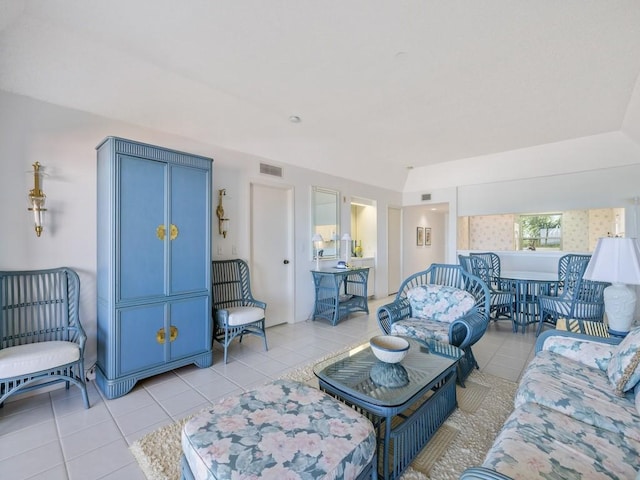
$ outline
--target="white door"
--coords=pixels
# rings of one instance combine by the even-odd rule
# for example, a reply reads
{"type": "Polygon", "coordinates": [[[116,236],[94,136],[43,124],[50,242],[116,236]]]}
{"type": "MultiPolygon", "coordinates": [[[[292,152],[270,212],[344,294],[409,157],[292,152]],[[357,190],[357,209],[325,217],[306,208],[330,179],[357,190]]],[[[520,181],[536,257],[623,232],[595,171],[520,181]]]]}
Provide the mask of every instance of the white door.
{"type": "Polygon", "coordinates": [[[388,233],[387,237],[388,245],[388,291],[389,295],[397,293],[401,282],[401,210],[400,208],[388,207],[388,233]]]}
{"type": "Polygon", "coordinates": [[[268,303],[265,318],[267,327],[283,323],[293,322],[294,300],[293,275],[294,271],[292,241],[293,222],[292,207],[293,192],[291,188],[251,184],[251,274],[252,292],[254,297],[268,303]]]}

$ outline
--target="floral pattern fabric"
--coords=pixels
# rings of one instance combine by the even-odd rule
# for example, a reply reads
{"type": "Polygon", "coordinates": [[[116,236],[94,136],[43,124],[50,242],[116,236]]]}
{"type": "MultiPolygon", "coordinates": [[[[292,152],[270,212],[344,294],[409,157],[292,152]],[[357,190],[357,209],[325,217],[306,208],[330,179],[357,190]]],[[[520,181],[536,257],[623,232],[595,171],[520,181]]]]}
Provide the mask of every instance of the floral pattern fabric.
{"type": "Polygon", "coordinates": [[[582,363],[584,365],[606,371],[616,346],[609,344],[595,341],[579,339],[565,336],[558,335],[548,337],[543,346],[544,350],[550,351],[572,360],[582,363]]]}
{"type": "Polygon", "coordinates": [[[550,351],[540,351],[528,366],[521,379],[514,402],[516,408],[528,403],[536,403],[602,430],[629,437],[640,442],[640,415],[635,406],[635,402],[632,393],[623,398],[616,395],[604,371],[590,367],[550,351]]]}
{"type": "Polygon", "coordinates": [[[640,326],[630,332],[622,341],[614,352],[607,370],[611,382],[615,387],[617,392],[621,394],[630,390],[637,384],[640,379],[640,326]]]}
{"type": "Polygon", "coordinates": [[[449,343],[449,332],[450,324],[437,321],[422,319],[410,318],[394,322],[391,326],[391,335],[405,336],[422,340],[437,340],[445,343],[449,343]]]}
{"type": "Polygon", "coordinates": [[[354,479],[371,463],[376,447],[376,434],[371,422],[359,413],[319,390],[297,382],[279,380],[240,395],[227,397],[208,411],[199,414],[187,422],[182,432],[182,448],[187,462],[196,479],[270,479],[277,480],[354,479]]]}
{"type": "Polygon", "coordinates": [[[632,391],[620,396],[612,386],[607,372],[619,347],[607,343],[561,335],[546,337],[542,348],[528,366],[521,378],[514,402],[515,408],[488,452],[482,466],[518,480],[545,479],[640,479],[638,472],[640,465],[640,384],[632,391]]]}
{"type": "Polygon", "coordinates": [[[576,420],[569,416],[534,403],[525,403],[516,409],[507,420],[488,453],[482,465],[519,480],[548,479],[587,479],[591,480],[606,479],[635,479],[640,455],[640,442],[621,435],[614,434],[576,420]]]}
{"type": "Polygon", "coordinates": [[[475,298],[467,291],[450,286],[426,284],[415,287],[407,292],[407,297],[411,307],[412,317],[450,323],[468,313],[475,305],[475,298]]]}

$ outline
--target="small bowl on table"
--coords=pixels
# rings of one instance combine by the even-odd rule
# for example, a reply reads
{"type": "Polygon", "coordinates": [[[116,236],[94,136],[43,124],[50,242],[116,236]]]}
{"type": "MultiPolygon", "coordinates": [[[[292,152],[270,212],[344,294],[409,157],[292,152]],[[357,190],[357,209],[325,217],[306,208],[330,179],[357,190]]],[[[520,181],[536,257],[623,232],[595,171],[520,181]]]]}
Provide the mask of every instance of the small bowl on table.
{"type": "Polygon", "coordinates": [[[381,361],[387,363],[398,363],[405,357],[409,349],[409,342],[403,338],[391,335],[381,335],[370,338],[370,347],[375,356],[381,361]]]}

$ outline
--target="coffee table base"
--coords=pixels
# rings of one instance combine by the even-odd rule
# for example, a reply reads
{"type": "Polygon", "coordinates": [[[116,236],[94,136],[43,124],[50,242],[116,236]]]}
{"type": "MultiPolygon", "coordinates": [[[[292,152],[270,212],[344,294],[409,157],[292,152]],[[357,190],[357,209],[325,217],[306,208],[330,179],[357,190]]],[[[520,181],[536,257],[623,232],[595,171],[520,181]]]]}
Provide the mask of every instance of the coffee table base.
{"type": "Polygon", "coordinates": [[[340,400],[355,408],[370,419],[377,429],[379,459],[380,461],[379,476],[385,480],[397,479],[411,463],[457,406],[456,393],[456,369],[454,365],[407,402],[393,407],[383,407],[357,399],[333,387],[319,378],[320,389],[334,396],[340,400]]]}

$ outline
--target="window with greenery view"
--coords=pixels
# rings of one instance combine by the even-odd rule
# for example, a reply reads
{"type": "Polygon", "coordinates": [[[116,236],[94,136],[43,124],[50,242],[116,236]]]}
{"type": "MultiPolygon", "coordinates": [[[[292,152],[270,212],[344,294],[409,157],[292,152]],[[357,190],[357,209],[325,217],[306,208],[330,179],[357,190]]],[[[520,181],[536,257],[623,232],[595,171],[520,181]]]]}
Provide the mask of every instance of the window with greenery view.
{"type": "Polygon", "coordinates": [[[519,249],[524,249],[535,250],[540,248],[554,250],[561,250],[562,246],[562,214],[533,214],[529,215],[519,215],[519,234],[518,239],[520,244],[519,249]]]}

